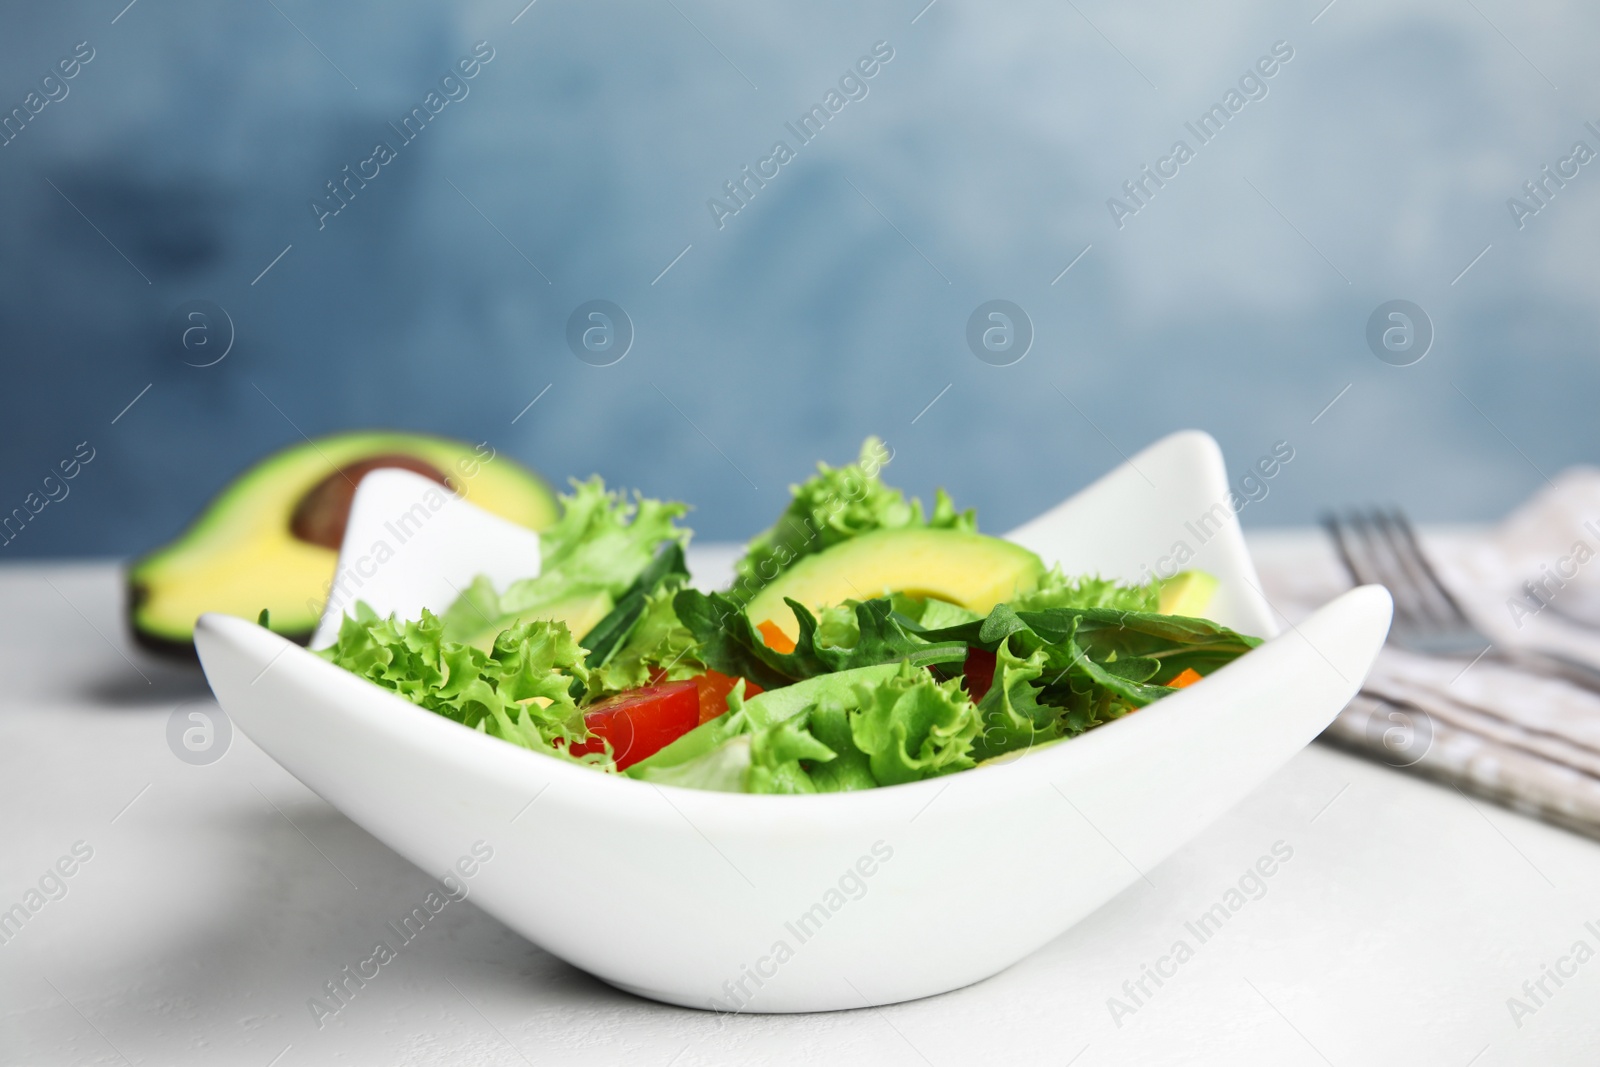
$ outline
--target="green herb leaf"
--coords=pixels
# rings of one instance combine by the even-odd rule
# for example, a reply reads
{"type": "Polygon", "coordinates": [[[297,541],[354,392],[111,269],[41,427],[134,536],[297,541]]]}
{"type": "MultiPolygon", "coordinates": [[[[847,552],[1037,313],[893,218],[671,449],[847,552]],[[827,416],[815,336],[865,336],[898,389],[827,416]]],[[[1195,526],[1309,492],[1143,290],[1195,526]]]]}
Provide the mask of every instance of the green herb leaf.
{"type": "Polygon", "coordinates": [[[741,605],[729,596],[684,589],[675,594],[673,602],[677,615],[698,644],[698,656],[708,666],[730,676],[744,676],[767,690],[815,676],[911,658],[920,665],[964,660],[966,645],[949,641],[938,645],[909,630],[895,615],[887,597],[853,604],[854,627],[842,627],[835,617],[829,628],[834,635],[854,635],[852,646],[837,646],[827,643],[819,633],[818,621],[804,606],[786,599],[800,626],[794,651],[780,654],[769,647],[741,605]]]}

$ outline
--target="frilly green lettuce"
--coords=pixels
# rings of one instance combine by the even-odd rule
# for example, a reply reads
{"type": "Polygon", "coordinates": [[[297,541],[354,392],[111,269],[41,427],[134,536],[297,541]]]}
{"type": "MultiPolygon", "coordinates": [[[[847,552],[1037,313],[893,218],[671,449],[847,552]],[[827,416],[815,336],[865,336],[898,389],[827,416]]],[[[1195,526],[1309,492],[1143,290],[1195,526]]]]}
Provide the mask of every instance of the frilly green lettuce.
{"type": "Polygon", "coordinates": [[[974,767],[971,746],[981,729],[980,714],[956,678],[939,684],[926,671],[905,662],[897,674],[877,685],[857,687],[858,712],[849,718],[850,732],[856,747],[867,755],[871,772],[879,785],[900,784],[974,767]]]}
{"type": "Polygon", "coordinates": [[[742,596],[752,595],[798,559],[860,535],[878,530],[923,526],[976,532],[975,511],[957,512],[944,490],[937,490],[932,514],[925,517],[921,502],[883,484],[879,473],[892,457],[892,451],[877,437],[866,438],[856,463],[834,469],[819,462],[818,473],[802,484],[791,486],[793,499],[774,525],[749,541],[746,553],[735,565],[736,585],[742,596]]]}
{"type": "Polygon", "coordinates": [[[453,641],[469,642],[494,632],[545,607],[583,595],[601,593],[615,599],[623,596],[659,555],[663,542],[686,544],[691,533],[675,524],[688,510],[687,505],[607,490],[598,475],[585,482],[572,481],[573,493],[561,496],[562,518],[540,535],[541,555],[539,576],[510,583],[505,590],[497,592],[492,583],[480,575],[444,613],[445,634],[453,641]]]}
{"type": "MultiPolygon", "coordinates": [[[[589,736],[571,693],[574,684],[587,682],[584,653],[562,622],[538,621],[515,625],[498,634],[490,652],[445,639],[442,619],[425,610],[418,621],[400,621],[396,617],[380,618],[364,603],[359,603],[354,616],[345,616],[336,643],[317,654],[430,711],[519,746],[568,759],[566,747],[589,736]]],[[[576,760],[603,769],[615,768],[610,755],[591,754],[576,760]]]]}
{"type": "Polygon", "coordinates": [[[1011,607],[1018,612],[1063,608],[1104,608],[1146,612],[1156,612],[1160,594],[1160,582],[1141,585],[1129,585],[1094,576],[1067,577],[1058,565],[1051,567],[1034,591],[1019,596],[1011,601],[1011,607]]]}
{"type": "Polygon", "coordinates": [[[997,649],[995,670],[990,688],[976,704],[982,727],[973,744],[972,757],[978,761],[1030,748],[1065,736],[1060,709],[1041,702],[1039,678],[1045,673],[1047,658],[1042,648],[1022,657],[1013,654],[1007,641],[997,649]]]}

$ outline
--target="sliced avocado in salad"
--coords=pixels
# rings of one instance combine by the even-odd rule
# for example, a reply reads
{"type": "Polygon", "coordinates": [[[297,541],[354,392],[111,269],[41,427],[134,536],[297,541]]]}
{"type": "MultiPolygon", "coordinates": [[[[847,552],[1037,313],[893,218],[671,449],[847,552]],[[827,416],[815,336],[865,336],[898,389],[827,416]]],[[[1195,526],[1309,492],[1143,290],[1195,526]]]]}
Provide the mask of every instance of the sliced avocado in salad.
{"type": "Polygon", "coordinates": [[[1218,586],[1217,578],[1205,572],[1189,569],[1161,582],[1158,600],[1158,612],[1165,614],[1191,616],[1200,616],[1208,608],[1218,586]]]}
{"type": "Polygon", "coordinates": [[[957,514],[941,490],[931,519],[924,520],[920,505],[880,482],[882,445],[870,438],[853,468],[827,468],[794,490],[794,501],[778,523],[752,540],[730,589],[714,593],[692,588],[683,557],[690,532],[676,525],[687,507],[607,490],[598,478],[574,483],[557,522],[542,535],[542,573],[500,589],[480,577],[441,616],[425,611],[421,620],[382,619],[360,604],[324,657],[423,707],[504,741],[604,772],[688,788],[772,794],[835,792],[895,785],[963,771],[1075,737],[1195,683],[1261,642],[1199,617],[1217,584],[1200,571],[1139,585],[1063,573],[1016,544],[977,534],[972,513],[957,514]],[[798,518],[802,535],[782,532],[798,518]],[[852,493],[837,509],[824,502],[852,493]]]}
{"type": "Polygon", "coordinates": [[[819,462],[818,473],[804,483],[791,486],[792,501],[774,525],[753,538],[735,568],[735,590],[751,596],[799,560],[865,534],[890,529],[938,529],[977,532],[975,511],[958,512],[942,488],[936,491],[932,513],[925,517],[922,502],[882,483],[881,473],[894,454],[879,438],[869,436],[863,444],[856,462],[836,469],[819,462]]]}
{"type": "Polygon", "coordinates": [[[784,603],[791,598],[815,610],[854,600],[899,593],[913,598],[951,603],[982,615],[999,603],[1035,591],[1046,570],[1037,555],[1017,544],[973,532],[933,528],[893,528],[861,534],[800,560],[768,584],[750,601],[747,609],[752,618],[772,622],[792,640],[798,634],[798,623],[784,603]]]}

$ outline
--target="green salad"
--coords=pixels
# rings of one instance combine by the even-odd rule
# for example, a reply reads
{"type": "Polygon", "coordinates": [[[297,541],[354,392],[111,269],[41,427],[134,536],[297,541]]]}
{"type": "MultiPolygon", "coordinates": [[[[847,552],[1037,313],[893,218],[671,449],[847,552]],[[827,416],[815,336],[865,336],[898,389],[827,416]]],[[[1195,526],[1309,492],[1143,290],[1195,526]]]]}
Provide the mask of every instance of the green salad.
{"type": "Polygon", "coordinates": [[[930,509],[880,480],[889,450],[869,438],[856,462],[836,469],[821,464],[773,526],[750,540],[729,589],[705,592],[688,584],[686,506],[608,490],[598,478],[574,483],[557,522],[541,534],[541,573],[501,589],[480,577],[447,610],[412,621],[381,617],[359,603],[323,657],[431,711],[515,745],[608,773],[691,788],[752,793],[819,793],[889,786],[949,774],[1077,736],[1192,684],[1260,643],[1201,617],[1216,586],[1214,579],[1196,570],[1142,586],[1062,573],[1019,545],[978,533],[974,512],[958,512],[941,489],[930,509]]]}

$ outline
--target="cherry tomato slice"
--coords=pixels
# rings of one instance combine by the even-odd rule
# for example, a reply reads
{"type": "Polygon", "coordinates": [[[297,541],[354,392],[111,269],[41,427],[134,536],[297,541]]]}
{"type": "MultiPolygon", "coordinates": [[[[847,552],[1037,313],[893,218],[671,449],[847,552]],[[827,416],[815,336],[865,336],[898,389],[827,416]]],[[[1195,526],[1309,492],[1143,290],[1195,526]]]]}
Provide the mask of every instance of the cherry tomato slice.
{"type": "Polygon", "coordinates": [[[700,685],[692,679],[635,689],[598,702],[585,712],[584,723],[594,737],[572,746],[571,754],[580,755],[604,751],[604,741],[610,741],[618,770],[623,770],[655,753],[699,724],[701,713],[700,685]]]}
{"type": "Polygon", "coordinates": [[[991,687],[996,666],[996,653],[975,648],[970,648],[964,663],[963,671],[969,696],[975,702],[981,700],[991,687]]]}
{"type": "MultiPolygon", "coordinates": [[[[727,712],[727,696],[739,680],[714,670],[708,670],[705,674],[698,676],[695,680],[699,687],[699,722],[703,724],[727,712]]],[[[746,678],[744,696],[747,700],[764,691],[746,678]]]]}

